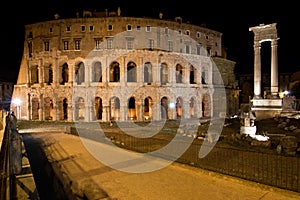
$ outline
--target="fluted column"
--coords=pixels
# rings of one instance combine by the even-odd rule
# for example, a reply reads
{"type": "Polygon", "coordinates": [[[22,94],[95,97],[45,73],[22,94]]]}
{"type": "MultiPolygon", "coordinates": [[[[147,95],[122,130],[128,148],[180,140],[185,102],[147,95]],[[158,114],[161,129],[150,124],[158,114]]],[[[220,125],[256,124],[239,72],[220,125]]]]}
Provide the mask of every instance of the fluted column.
{"type": "Polygon", "coordinates": [[[271,94],[273,98],[278,98],[278,67],[277,50],[277,38],[276,40],[272,40],[271,47],[271,94]]]}
{"type": "Polygon", "coordinates": [[[254,98],[258,99],[261,98],[261,45],[259,41],[255,41],[254,44],[254,98]]]}

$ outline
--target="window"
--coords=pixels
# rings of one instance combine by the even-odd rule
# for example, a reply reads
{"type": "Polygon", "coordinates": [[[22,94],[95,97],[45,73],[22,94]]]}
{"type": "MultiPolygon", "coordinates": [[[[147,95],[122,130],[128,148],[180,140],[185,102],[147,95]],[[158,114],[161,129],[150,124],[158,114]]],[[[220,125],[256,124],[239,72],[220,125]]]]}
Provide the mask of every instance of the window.
{"type": "Polygon", "coordinates": [[[113,25],[108,25],[108,31],[112,31],[113,29],[113,25]]]}
{"type": "Polygon", "coordinates": [[[149,39],[148,44],[148,48],[150,49],[154,49],[154,40],[153,39],[149,39]]]}
{"type": "Polygon", "coordinates": [[[186,45],[186,53],[189,54],[190,54],[190,45],[186,45]]]}
{"type": "Polygon", "coordinates": [[[90,33],[91,32],[95,31],[94,30],[94,26],[93,25],[89,26],[90,33]]]}
{"type": "Polygon", "coordinates": [[[169,30],[167,26],[164,30],[165,34],[168,35],[169,34],[169,30]]]}
{"type": "Polygon", "coordinates": [[[207,35],[205,35],[206,40],[209,40],[209,36],[207,35]]]}
{"type": "Polygon", "coordinates": [[[28,38],[33,38],[33,33],[30,31],[28,34],[28,38]]]}
{"type": "Polygon", "coordinates": [[[197,38],[200,38],[201,37],[201,33],[199,32],[197,32],[197,38]]]}
{"type": "Polygon", "coordinates": [[[53,28],[51,27],[50,26],[49,32],[52,33],[53,32],[53,28]]]}
{"type": "Polygon", "coordinates": [[[98,51],[100,48],[102,40],[100,38],[96,38],[95,41],[95,47],[98,51]]]}
{"type": "Polygon", "coordinates": [[[207,47],[207,55],[211,55],[211,48],[209,47],[207,47]]]}
{"type": "Polygon", "coordinates": [[[172,52],[173,50],[173,42],[172,41],[168,41],[168,51],[172,52]]]}
{"type": "Polygon", "coordinates": [[[66,32],[70,32],[71,30],[71,26],[67,26],[66,28],[66,32]]]}
{"type": "Polygon", "coordinates": [[[151,30],[151,26],[147,25],[149,26],[146,26],[146,32],[150,32],[151,30]]]}
{"type": "Polygon", "coordinates": [[[50,47],[49,42],[47,39],[45,42],[44,40],[44,51],[50,51],[50,47]]]}
{"type": "Polygon", "coordinates": [[[186,30],[186,35],[190,35],[190,31],[188,30],[186,30]]]}
{"type": "Polygon", "coordinates": [[[141,30],[141,26],[139,25],[138,24],[136,29],[138,30],[141,30]]]}
{"type": "Polygon", "coordinates": [[[80,50],[80,39],[76,39],[74,40],[75,46],[75,50],[80,50]]]}
{"type": "Polygon", "coordinates": [[[201,44],[200,44],[199,45],[198,44],[196,48],[197,54],[197,55],[201,55],[201,44]]]}
{"type": "Polygon", "coordinates": [[[86,26],[84,25],[81,26],[81,31],[84,32],[86,31],[86,26]]]}
{"type": "Polygon", "coordinates": [[[107,49],[112,49],[113,48],[112,45],[113,39],[111,38],[107,38],[107,49]]]}
{"type": "Polygon", "coordinates": [[[133,38],[126,38],[127,45],[126,43],[127,47],[127,49],[130,50],[134,49],[133,48],[133,38]]]}
{"type": "Polygon", "coordinates": [[[64,45],[63,49],[65,50],[69,50],[69,41],[63,41],[63,45],[64,45]]]}
{"type": "Polygon", "coordinates": [[[127,31],[132,31],[132,26],[131,25],[127,25],[127,31]]]}

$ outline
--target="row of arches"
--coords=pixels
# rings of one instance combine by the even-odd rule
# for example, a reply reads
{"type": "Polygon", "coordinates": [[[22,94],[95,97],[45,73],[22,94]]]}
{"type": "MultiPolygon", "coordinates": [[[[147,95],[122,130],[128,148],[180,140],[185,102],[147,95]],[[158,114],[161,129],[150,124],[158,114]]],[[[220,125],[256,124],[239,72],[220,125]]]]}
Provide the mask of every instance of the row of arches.
{"type": "Polygon", "coordinates": [[[114,61],[109,65],[108,69],[103,68],[103,64],[99,61],[94,61],[91,65],[91,71],[90,76],[86,75],[87,71],[87,67],[85,62],[81,61],[74,65],[74,73],[70,73],[71,71],[68,63],[64,63],[60,66],[58,70],[58,74],[54,73],[53,68],[51,64],[46,65],[42,67],[35,65],[30,68],[30,84],[43,83],[47,83],[45,84],[50,85],[57,79],[53,76],[58,76],[58,83],[62,85],[73,81],[79,85],[85,82],[119,82],[123,77],[126,82],[138,82],[140,81],[144,83],[160,82],[162,86],[170,82],[192,84],[203,83],[207,83],[202,79],[208,75],[202,74],[208,70],[203,70],[200,79],[200,72],[192,65],[184,66],[181,64],[176,64],[174,67],[174,72],[171,71],[172,67],[165,62],[161,63],[159,68],[159,72],[154,71],[154,65],[150,62],[145,62],[141,68],[135,62],[131,61],[128,62],[125,68],[125,74],[121,77],[121,73],[122,67],[118,61],[114,61]],[[40,72],[41,69],[43,73],[40,72]],[[70,75],[72,77],[70,80],[70,75]]]}
{"type": "Polygon", "coordinates": [[[200,105],[198,104],[199,100],[192,96],[189,100],[185,100],[181,97],[177,97],[175,102],[171,102],[169,97],[165,96],[162,97],[158,103],[154,101],[153,97],[149,96],[143,99],[138,99],[132,96],[128,99],[126,103],[122,103],[121,99],[115,95],[106,102],[99,96],[94,97],[91,107],[83,97],[76,97],[73,107],[69,99],[65,98],[57,100],[50,97],[46,97],[40,100],[38,97],[33,97],[30,101],[31,114],[30,119],[33,120],[55,120],[78,121],[109,121],[114,120],[119,121],[136,120],[140,121],[151,120],[172,119],[191,118],[210,117],[211,113],[211,104],[209,95],[204,95],[200,101],[200,105]]]}

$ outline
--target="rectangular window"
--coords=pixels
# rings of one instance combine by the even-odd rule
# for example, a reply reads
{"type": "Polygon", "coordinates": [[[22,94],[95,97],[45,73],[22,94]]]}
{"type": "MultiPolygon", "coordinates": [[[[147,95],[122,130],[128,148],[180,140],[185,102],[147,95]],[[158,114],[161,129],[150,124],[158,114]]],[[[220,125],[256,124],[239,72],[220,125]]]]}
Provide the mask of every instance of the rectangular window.
{"type": "Polygon", "coordinates": [[[151,30],[151,26],[147,25],[149,26],[146,26],[146,32],[150,32],[151,30]]]}
{"type": "Polygon", "coordinates": [[[148,44],[148,48],[150,49],[154,49],[154,40],[153,39],[149,39],[148,44]]]}
{"type": "Polygon", "coordinates": [[[69,50],[69,41],[63,41],[64,48],[62,49],[66,50],[69,50]]]}
{"type": "Polygon", "coordinates": [[[71,30],[71,26],[67,26],[66,28],[66,32],[70,32],[71,30]]]}
{"type": "Polygon", "coordinates": [[[81,26],[81,31],[84,32],[86,31],[86,26],[84,25],[81,26]]]}
{"type": "Polygon", "coordinates": [[[53,28],[51,27],[50,26],[49,32],[52,33],[53,32],[53,28]]]}
{"type": "Polygon", "coordinates": [[[169,30],[167,26],[164,30],[166,36],[167,35],[169,34],[169,30]]]}
{"type": "Polygon", "coordinates": [[[186,45],[186,54],[190,54],[190,45],[186,45]]]}
{"type": "Polygon", "coordinates": [[[201,44],[197,45],[196,49],[197,53],[196,51],[197,55],[201,55],[201,45],[199,45],[201,44]]]}
{"type": "Polygon", "coordinates": [[[100,49],[101,41],[102,40],[98,38],[96,39],[95,40],[95,47],[98,51],[100,49]]]}
{"type": "Polygon", "coordinates": [[[127,31],[131,31],[132,30],[132,26],[131,25],[127,25],[127,31]]]}
{"type": "Polygon", "coordinates": [[[80,50],[80,40],[79,39],[75,39],[74,41],[75,45],[75,50],[80,50]]]}
{"type": "Polygon", "coordinates": [[[126,38],[127,45],[127,49],[130,50],[134,49],[133,48],[133,38],[126,38]]]}
{"type": "Polygon", "coordinates": [[[112,31],[113,29],[113,25],[108,25],[108,31],[112,31]]]}
{"type": "Polygon", "coordinates": [[[139,25],[138,24],[136,29],[138,30],[141,30],[141,26],[139,25]]]}
{"type": "Polygon", "coordinates": [[[95,31],[94,30],[94,26],[90,25],[92,26],[89,26],[90,33],[91,32],[95,31]]]}
{"type": "Polygon", "coordinates": [[[112,45],[113,39],[111,38],[107,38],[107,49],[112,49],[113,48],[112,45]]]}
{"type": "Polygon", "coordinates": [[[168,51],[172,52],[173,50],[173,42],[172,41],[168,41],[168,51]]]}
{"type": "Polygon", "coordinates": [[[44,41],[44,51],[50,51],[50,46],[49,41],[44,41]]]}

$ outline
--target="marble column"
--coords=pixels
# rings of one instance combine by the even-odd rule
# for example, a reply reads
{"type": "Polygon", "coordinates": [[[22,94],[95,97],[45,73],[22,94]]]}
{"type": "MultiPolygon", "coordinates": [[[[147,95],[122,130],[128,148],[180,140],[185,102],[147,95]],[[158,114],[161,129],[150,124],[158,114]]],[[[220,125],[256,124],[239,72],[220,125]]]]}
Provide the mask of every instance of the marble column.
{"type": "Polygon", "coordinates": [[[278,67],[277,50],[277,39],[273,40],[272,39],[271,46],[271,94],[273,98],[278,98],[278,67]]]}
{"type": "Polygon", "coordinates": [[[261,98],[261,45],[259,41],[255,41],[254,44],[254,98],[257,99],[261,98]]]}

